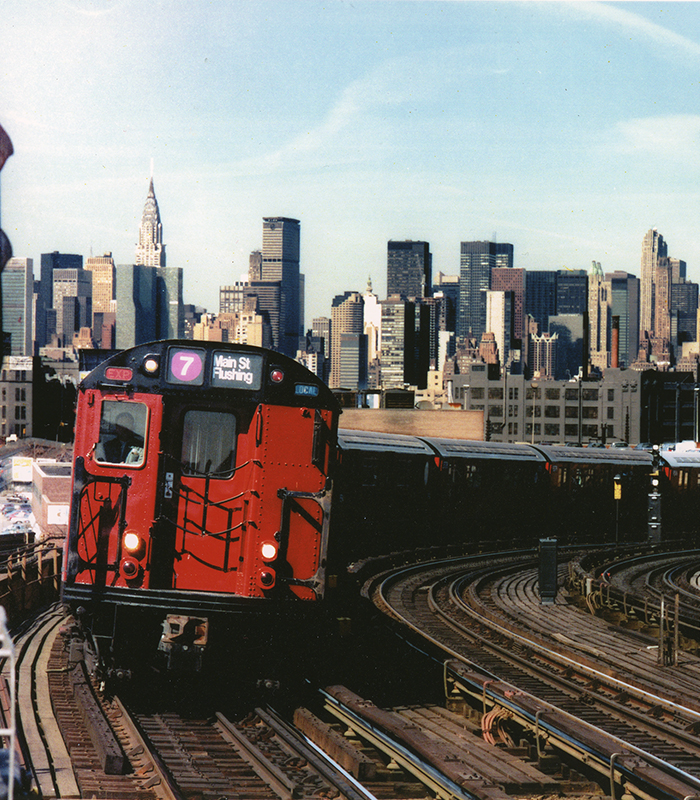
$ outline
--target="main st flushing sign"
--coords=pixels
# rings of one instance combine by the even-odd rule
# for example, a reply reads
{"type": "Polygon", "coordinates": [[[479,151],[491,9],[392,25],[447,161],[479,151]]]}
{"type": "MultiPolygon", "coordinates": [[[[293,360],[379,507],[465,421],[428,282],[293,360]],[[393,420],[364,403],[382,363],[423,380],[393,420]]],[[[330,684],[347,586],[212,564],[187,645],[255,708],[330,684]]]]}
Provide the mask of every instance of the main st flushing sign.
{"type": "MultiPolygon", "coordinates": [[[[210,386],[220,388],[258,390],[261,385],[263,358],[260,354],[241,353],[226,351],[213,351],[210,369],[210,386]]],[[[204,381],[206,353],[201,349],[187,349],[172,349],[169,356],[168,381],[172,383],[187,384],[200,387],[204,381]]]]}
{"type": "Polygon", "coordinates": [[[211,380],[211,386],[234,388],[245,388],[255,390],[260,388],[262,369],[262,355],[214,352],[213,356],[211,380]]]}

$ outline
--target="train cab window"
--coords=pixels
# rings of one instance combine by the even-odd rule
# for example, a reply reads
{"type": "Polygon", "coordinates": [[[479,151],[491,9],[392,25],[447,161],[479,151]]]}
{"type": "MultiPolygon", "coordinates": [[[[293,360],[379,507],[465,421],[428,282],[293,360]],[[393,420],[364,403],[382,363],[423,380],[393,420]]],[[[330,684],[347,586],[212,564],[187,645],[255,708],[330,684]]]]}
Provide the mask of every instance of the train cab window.
{"type": "Polygon", "coordinates": [[[181,458],[184,472],[193,475],[208,475],[215,478],[229,478],[235,465],[236,441],[236,418],[234,414],[223,412],[199,410],[188,410],[185,415],[184,420],[181,458]]]}
{"type": "Polygon", "coordinates": [[[113,401],[104,401],[102,405],[99,439],[95,446],[95,458],[98,463],[137,465],[143,464],[148,414],[146,405],[140,403],[113,401]]]}

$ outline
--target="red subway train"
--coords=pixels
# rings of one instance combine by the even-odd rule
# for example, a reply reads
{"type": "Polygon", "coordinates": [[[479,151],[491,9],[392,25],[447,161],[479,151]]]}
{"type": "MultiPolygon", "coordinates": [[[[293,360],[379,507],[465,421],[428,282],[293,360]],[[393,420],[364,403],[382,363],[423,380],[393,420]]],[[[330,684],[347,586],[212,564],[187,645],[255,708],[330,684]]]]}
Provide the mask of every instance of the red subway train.
{"type": "Polygon", "coordinates": [[[162,341],[123,351],[106,360],[80,383],[77,406],[71,514],[64,561],[63,599],[93,642],[106,669],[115,673],[132,664],[199,669],[205,650],[221,653],[220,664],[256,660],[251,654],[289,653],[297,636],[301,644],[345,587],[352,587],[358,560],[399,551],[478,543],[495,550],[534,545],[540,537],[556,536],[561,542],[640,541],[648,538],[647,509],[652,472],[664,497],[664,538],[692,532],[700,512],[700,456],[665,454],[660,470],[648,452],[467,441],[339,429],[340,408],[327,386],[298,363],[273,351],[242,345],[211,342],[162,341]]]}
{"type": "Polygon", "coordinates": [[[168,664],[199,667],[203,651],[211,644],[233,647],[230,620],[238,621],[238,646],[247,636],[245,625],[253,610],[269,624],[258,627],[271,635],[276,624],[295,625],[298,620],[285,621],[285,608],[317,604],[325,597],[331,487],[339,408],[329,388],[299,364],[277,353],[249,346],[206,342],[170,341],[139,346],[110,357],[81,382],[77,404],[71,513],[64,563],[63,599],[90,634],[104,662],[118,668],[123,654],[155,653],[168,664]]]}

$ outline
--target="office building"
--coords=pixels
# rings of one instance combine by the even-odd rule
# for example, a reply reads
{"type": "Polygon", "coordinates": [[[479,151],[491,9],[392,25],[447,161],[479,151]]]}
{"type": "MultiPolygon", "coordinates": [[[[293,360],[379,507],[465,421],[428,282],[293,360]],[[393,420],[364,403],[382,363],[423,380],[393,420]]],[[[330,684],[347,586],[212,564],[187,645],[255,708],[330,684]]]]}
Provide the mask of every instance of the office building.
{"type": "MultiPolygon", "coordinates": [[[[520,349],[525,339],[526,329],[525,309],[526,287],[527,277],[525,268],[510,268],[494,267],[491,272],[491,290],[512,293],[512,342],[508,343],[508,348],[520,349]]],[[[487,325],[487,330],[491,330],[487,325]]]]}
{"type": "Polygon", "coordinates": [[[83,269],[83,255],[65,254],[55,251],[41,255],[39,291],[36,304],[35,331],[35,345],[37,349],[48,344],[56,332],[53,291],[53,271],[59,269],[83,269]]]}
{"type": "Polygon", "coordinates": [[[183,284],[183,268],[161,267],[156,270],[156,284],[158,305],[157,314],[157,333],[159,339],[178,339],[184,337],[183,284]]]}
{"type": "Polygon", "coordinates": [[[397,295],[404,300],[411,299],[418,299],[430,296],[432,291],[432,256],[427,242],[406,240],[408,241],[389,241],[387,249],[387,296],[397,295]]]}
{"type": "Polygon", "coordinates": [[[249,257],[248,281],[258,281],[262,280],[262,254],[260,250],[254,250],[249,257]]]}
{"type": "Polygon", "coordinates": [[[381,348],[381,318],[382,316],[381,305],[377,296],[373,291],[371,279],[368,279],[368,284],[363,296],[364,332],[367,337],[367,353],[368,361],[372,362],[379,357],[381,348]]]}
{"type": "Polygon", "coordinates": [[[460,254],[459,303],[457,333],[460,338],[474,338],[480,340],[486,326],[486,293],[491,287],[491,269],[496,268],[513,268],[513,244],[485,241],[461,242],[460,254]]]}
{"type": "Polygon", "coordinates": [[[655,332],[656,317],[655,302],[655,287],[657,276],[657,268],[661,259],[667,258],[668,252],[668,247],[662,236],[658,233],[658,229],[650,229],[645,235],[642,243],[641,264],[640,307],[640,339],[652,336],[655,332]]]}
{"type": "Polygon", "coordinates": [[[92,273],[92,305],[93,313],[112,313],[116,311],[115,281],[116,267],[111,252],[99,257],[88,257],[85,262],[85,270],[92,273]]]}
{"type": "MultiPolygon", "coordinates": [[[[348,380],[347,368],[348,358],[344,363],[346,368],[341,372],[341,362],[343,338],[343,334],[351,334],[355,336],[364,335],[364,304],[362,296],[359,292],[349,291],[335,297],[332,302],[331,317],[331,361],[330,388],[356,388],[361,376],[349,376],[353,379],[349,382],[356,385],[343,385],[343,379],[348,380]]],[[[352,338],[345,338],[346,346],[356,352],[358,346],[352,338]]]]}
{"type": "Polygon", "coordinates": [[[2,327],[4,332],[10,339],[10,348],[7,355],[20,356],[31,356],[33,352],[32,332],[33,284],[33,259],[13,257],[8,260],[1,275],[2,301],[2,327]]]}
{"type": "Polygon", "coordinates": [[[528,363],[531,375],[537,379],[554,379],[556,374],[558,334],[550,334],[546,332],[540,335],[535,334],[530,337],[529,346],[528,363]]]}
{"type": "Polygon", "coordinates": [[[36,382],[43,375],[38,358],[4,355],[1,360],[0,367],[0,438],[15,434],[19,439],[36,435],[34,423],[34,396],[39,396],[41,392],[37,392],[36,382]]]}
{"type": "Polygon", "coordinates": [[[313,338],[319,338],[323,340],[324,344],[324,352],[327,358],[331,352],[332,330],[331,319],[327,317],[316,317],[312,319],[311,334],[313,338]]]}
{"type": "MultiPolygon", "coordinates": [[[[483,410],[485,420],[491,420],[491,438],[495,441],[518,441],[581,444],[622,440],[630,442],[676,440],[673,422],[679,416],[662,411],[662,385],[665,379],[667,409],[675,399],[678,380],[671,381],[671,374],[652,371],[641,373],[633,370],[608,369],[601,381],[557,380],[544,380],[516,375],[498,375],[481,364],[473,364],[453,378],[453,392],[467,410],[483,410]],[[659,422],[663,422],[665,433],[655,429],[659,422]]],[[[679,428],[681,435],[692,428],[691,421],[693,382],[687,381],[679,383],[684,390],[683,402],[685,426],[679,428]]],[[[537,336],[538,343],[546,341],[537,336]]]]}
{"type": "Polygon", "coordinates": [[[635,276],[621,270],[606,274],[606,281],[610,283],[611,303],[611,317],[617,317],[619,321],[618,354],[618,363],[621,368],[628,367],[637,360],[639,348],[639,310],[640,280],[635,276]]]}
{"type": "Polygon", "coordinates": [[[556,282],[556,315],[585,314],[588,309],[588,273],[584,270],[558,270],[556,282]]]}
{"type": "Polygon", "coordinates": [[[136,250],[136,262],[132,265],[120,265],[116,267],[117,294],[116,348],[124,349],[153,340],[183,338],[185,330],[183,294],[183,273],[181,268],[166,267],[165,248],[162,238],[162,227],[159,210],[151,178],[139,230],[139,240],[136,250]]]}
{"type": "Polygon", "coordinates": [[[588,288],[589,347],[591,365],[603,369],[610,367],[612,323],[611,287],[603,272],[600,262],[593,262],[593,267],[589,277],[588,288]]]}
{"type": "MultiPolygon", "coordinates": [[[[514,306],[515,304],[514,293],[510,291],[502,291],[490,290],[486,292],[487,300],[486,333],[493,333],[499,363],[504,367],[508,365],[511,351],[511,346],[513,339],[514,306]]],[[[522,338],[518,338],[519,343],[522,338]]]]}
{"type": "Polygon", "coordinates": [[[396,294],[381,303],[382,317],[381,383],[382,389],[403,389],[414,383],[413,378],[413,366],[415,343],[415,303],[403,299],[396,294]]]}
{"type": "Polygon", "coordinates": [[[549,317],[549,331],[551,335],[557,334],[557,364],[555,378],[560,379],[570,379],[576,377],[587,363],[588,359],[588,352],[584,353],[584,314],[562,314],[549,317]]]}
{"type": "Polygon", "coordinates": [[[539,333],[548,331],[549,317],[557,313],[557,270],[536,270],[527,272],[525,288],[525,311],[537,324],[539,333]]]}
{"type": "Polygon", "coordinates": [[[684,279],[671,285],[672,292],[671,305],[673,318],[672,323],[675,329],[672,331],[674,342],[680,344],[697,340],[698,284],[684,279]]]}
{"type": "Polygon", "coordinates": [[[156,322],[157,292],[156,270],[148,266],[132,264],[133,265],[116,265],[117,287],[117,304],[116,347],[121,350],[158,339],[156,322]]]}
{"type": "Polygon", "coordinates": [[[237,313],[243,311],[250,287],[249,283],[237,282],[231,285],[223,286],[219,286],[219,313],[237,313]]]}
{"type": "Polygon", "coordinates": [[[273,326],[273,347],[286,355],[294,357],[302,330],[301,308],[303,304],[301,298],[300,271],[300,225],[299,220],[283,217],[264,217],[263,222],[263,236],[261,274],[263,283],[278,282],[280,286],[280,304],[277,331],[273,326]]]}
{"type": "Polygon", "coordinates": [[[459,276],[448,276],[438,272],[438,275],[433,286],[433,296],[438,295],[445,299],[440,305],[439,330],[455,333],[457,321],[457,311],[459,304],[459,276]]]}
{"type": "Polygon", "coordinates": [[[52,274],[53,278],[53,307],[56,313],[56,326],[57,344],[61,347],[72,347],[74,335],[83,327],[92,328],[92,273],[80,268],[78,269],[54,269],[52,274]]]}
{"type": "Polygon", "coordinates": [[[139,239],[136,249],[135,264],[152,267],[166,267],[166,255],[162,237],[162,226],[159,209],[154,190],[153,178],[151,177],[146,201],[139,229],[139,239]]]}

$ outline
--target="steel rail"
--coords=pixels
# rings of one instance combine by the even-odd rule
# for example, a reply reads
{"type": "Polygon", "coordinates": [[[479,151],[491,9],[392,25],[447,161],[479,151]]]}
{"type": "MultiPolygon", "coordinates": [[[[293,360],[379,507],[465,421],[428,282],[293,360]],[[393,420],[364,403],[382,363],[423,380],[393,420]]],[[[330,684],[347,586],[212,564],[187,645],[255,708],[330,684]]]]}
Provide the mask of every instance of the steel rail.
{"type": "MultiPolygon", "coordinates": [[[[409,574],[416,574],[419,568],[408,568],[385,578],[381,583],[377,590],[385,604],[392,609],[393,615],[399,618],[413,630],[417,632],[424,638],[432,642],[438,646],[444,651],[449,653],[458,661],[464,663],[465,659],[463,655],[431,635],[427,634],[423,631],[404,615],[400,614],[398,610],[392,606],[387,596],[387,587],[391,584],[397,583],[399,575],[404,577],[409,574]]],[[[700,782],[694,777],[660,759],[655,761],[656,757],[640,749],[639,755],[656,764],[657,768],[666,770],[668,775],[669,770],[679,778],[696,790],[695,787],[700,788],[700,782]]],[[[539,730],[546,730],[549,735],[558,739],[559,738],[557,730],[551,726],[546,721],[538,720],[539,730]]],[[[476,667],[480,672],[489,678],[493,680],[501,681],[500,677],[494,674],[490,673],[482,667],[476,667]]],[[[609,759],[605,757],[600,759],[600,771],[607,772],[610,768],[609,759]]],[[[429,602],[436,606],[434,599],[434,592],[438,581],[434,581],[430,586],[429,597],[429,602]]],[[[453,629],[459,630],[458,626],[449,617],[442,621],[449,626],[453,629]]],[[[595,726],[590,725],[591,730],[596,731],[598,735],[606,737],[611,736],[595,726]]],[[[669,708],[673,708],[679,710],[685,708],[669,701],[666,701],[669,708]]],[[[522,643],[529,647],[533,646],[531,641],[525,637],[520,637],[522,643]]],[[[620,747],[634,747],[616,738],[616,740],[620,747]]],[[[514,635],[511,631],[508,631],[501,627],[503,633],[512,639],[514,635]]],[[[490,648],[498,648],[490,642],[484,642],[490,648]]],[[[510,661],[514,660],[511,653],[505,653],[510,661]]],[[[597,679],[607,678],[607,676],[595,674],[597,679]]],[[[479,636],[470,631],[469,635],[479,639],[479,636]]],[[[625,683],[620,681],[618,685],[627,687],[625,683]]],[[[439,611],[441,618],[445,616],[443,612],[439,611]]],[[[657,697],[647,692],[648,697],[657,697]]],[[[577,720],[576,716],[570,715],[573,720],[577,720]]],[[[688,712],[694,715],[696,713],[688,709],[688,712]]],[[[520,691],[517,687],[513,687],[516,691],[520,691]]],[[[432,608],[434,614],[437,608],[432,608]]],[[[629,690],[635,688],[630,685],[629,690]]],[[[625,713],[629,713],[627,709],[624,709],[625,713]]],[[[482,624],[484,619],[479,619],[482,624]]],[[[463,564],[459,568],[463,570],[463,564]]],[[[459,567],[455,566],[455,572],[459,567]]],[[[532,667],[529,663],[527,667],[532,667]]],[[[609,741],[614,741],[611,737],[609,741]]],[[[467,660],[466,663],[472,663],[467,660]]],[[[534,701],[538,698],[532,698],[534,701]]],[[[664,698],[658,698],[660,701],[664,698]]]]}
{"type": "Polygon", "coordinates": [[[409,772],[438,797],[444,800],[453,800],[458,797],[464,800],[481,800],[483,796],[466,791],[441,773],[434,767],[421,759],[405,747],[345,706],[325,691],[320,691],[325,700],[325,708],[350,728],[409,772]]]}

